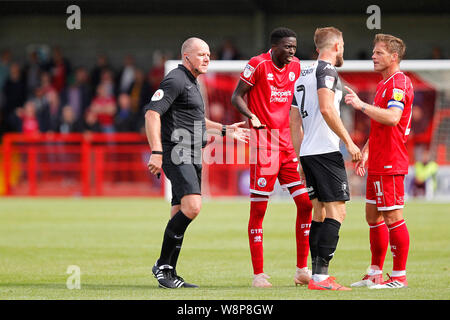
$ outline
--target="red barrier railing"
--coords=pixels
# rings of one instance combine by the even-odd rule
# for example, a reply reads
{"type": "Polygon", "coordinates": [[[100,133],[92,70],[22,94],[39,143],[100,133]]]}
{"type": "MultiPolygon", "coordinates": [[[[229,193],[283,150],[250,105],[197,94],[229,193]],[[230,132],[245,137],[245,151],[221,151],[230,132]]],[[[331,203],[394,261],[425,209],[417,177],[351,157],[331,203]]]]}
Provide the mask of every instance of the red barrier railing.
{"type": "Polygon", "coordinates": [[[10,195],[27,195],[32,196],[49,195],[56,196],[60,195],[101,196],[164,196],[163,179],[158,180],[148,172],[147,163],[150,155],[150,151],[147,140],[143,135],[132,133],[108,134],[47,134],[27,135],[10,133],[3,136],[3,194],[10,195]]]}

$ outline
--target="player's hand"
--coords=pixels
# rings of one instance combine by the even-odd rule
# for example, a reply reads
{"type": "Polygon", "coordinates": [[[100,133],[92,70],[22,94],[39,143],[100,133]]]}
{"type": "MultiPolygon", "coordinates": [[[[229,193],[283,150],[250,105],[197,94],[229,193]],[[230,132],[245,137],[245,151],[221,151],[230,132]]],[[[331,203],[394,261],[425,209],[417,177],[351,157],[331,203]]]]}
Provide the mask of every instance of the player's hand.
{"type": "Polygon", "coordinates": [[[304,172],[302,167],[299,162],[297,169],[298,172],[300,177],[300,182],[305,185],[306,185],[306,180],[304,172]]]}
{"type": "Polygon", "coordinates": [[[359,176],[363,177],[365,174],[367,166],[368,156],[368,152],[363,152],[362,155],[361,160],[357,161],[355,167],[355,173],[359,176]]]}
{"type": "Polygon", "coordinates": [[[227,135],[231,137],[236,140],[246,143],[248,143],[248,142],[250,138],[250,129],[240,127],[246,124],[246,120],[241,122],[235,123],[226,127],[227,135]]]}
{"type": "Polygon", "coordinates": [[[266,127],[266,125],[262,124],[259,119],[258,119],[256,115],[252,114],[252,117],[250,119],[251,126],[255,129],[262,129],[266,127]]]}
{"type": "Polygon", "coordinates": [[[158,154],[152,154],[147,165],[150,172],[155,175],[159,175],[161,173],[162,161],[162,155],[158,154]]]}
{"type": "Polygon", "coordinates": [[[348,105],[352,106],[353,108],[357,110],[361,110],[362,106],[362,102],[359,98],[358,96],[350,87],[346,86],[345,85],[345,89],[349,91],[349,93],[345,95],[345,103],[348,105]]]}
{"type": "Polygon", "coordinates": [[[352,162],[356,162],[360,160],[361,160],[362,156],[360,149],[351,141],[348,145],[346,145],[347,150],[351,156],[352,158],[352,162]]]}

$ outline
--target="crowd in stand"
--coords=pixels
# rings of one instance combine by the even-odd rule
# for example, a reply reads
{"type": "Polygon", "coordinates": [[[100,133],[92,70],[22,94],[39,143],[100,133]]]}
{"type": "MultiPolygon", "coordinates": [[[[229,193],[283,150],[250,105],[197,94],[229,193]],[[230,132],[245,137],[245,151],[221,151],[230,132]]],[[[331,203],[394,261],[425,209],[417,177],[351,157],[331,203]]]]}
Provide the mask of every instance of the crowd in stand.
{"type": "MultiPolygon", "coordinates": [[[[60,48],[54,47],[48,59],[42,59],[36,50],[30,53],[25,63],[20,64],[15,61],[8,49],[0,53],[0,137],[6,132],[20,132],[24,133],[45,132],[67,133],[92,132],[112,133],[117,132],[144,132],[143,106],[148,102],[164,76],[164,64],[168,56],[155,51],[153,65],[149,70],[143,70],[136,66],[133,56],[127,54],[120,68],[115,68],[110,64],[106,55],[102,54],[98,55],[94,67],[90,70],[84,66],[73,68],[71,63],[63,54],[60,48]]],[[[245,59],[230,39],[225,39],[219,49],[212,52],[211,59],[228,60],[245,59]]],[[[444,58],[437,46],[433,51],[432,59],[444,58]]]]}
{"type": "Polygon", "coordinates": [[[59,48],[53,48],[51,58],[44,62],[39,59],[37,52],[31,52],[25,64],[21,65],[14,61],[9,50],[3,51],[0,56],[0,134],[7,132],[20,132],[24,133],[47,132],[63,133],[96,132],[110,133],[117,132],[142,132],[144,124],[143,107],[150,99],[163,77],[165,57],[161,54],[158,61],[147,72],[137,67],[131,55],[126,56],[120,70],[115,71],[109,63],[106,55],[99,55],[94,68],[90,70],[83,66],[74,68],[59,48]]]}

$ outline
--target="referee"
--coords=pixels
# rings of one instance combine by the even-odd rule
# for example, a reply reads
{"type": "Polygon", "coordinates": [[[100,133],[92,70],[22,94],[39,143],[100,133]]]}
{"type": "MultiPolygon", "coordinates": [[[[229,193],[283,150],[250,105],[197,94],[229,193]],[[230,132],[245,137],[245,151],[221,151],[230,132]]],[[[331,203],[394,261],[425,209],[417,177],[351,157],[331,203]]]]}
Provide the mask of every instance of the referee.
{"type": "Polygon", "coordinates": [[[167,74],[154,94],[145,109],[145,127],[148,140],[152,153],[148,163],[148,167],[151,173],[159,176],[162,169],[172,185],[171,217],[165,229],[160,256],[153,267],[152,272],[162,288],[198,287],[197,285],[186,283],[183,278],[177,275],[176,266],[185,231],[192,220],[196,218],[201,208],[201,174],[202,170],[201,157],[202,148],[206,145],[206,130],[211,130],[244,142],[248,140],[248,129],[240,128],[245,122],[236,123],[228,126],[205,119],[205,112],[204,103],[197,80],[198,75],[207,73],[210,57],[210,52],[208,44],[201,39],[193,37],[186,40],[183,44],[181,50],[182,64],[167,74]]]}

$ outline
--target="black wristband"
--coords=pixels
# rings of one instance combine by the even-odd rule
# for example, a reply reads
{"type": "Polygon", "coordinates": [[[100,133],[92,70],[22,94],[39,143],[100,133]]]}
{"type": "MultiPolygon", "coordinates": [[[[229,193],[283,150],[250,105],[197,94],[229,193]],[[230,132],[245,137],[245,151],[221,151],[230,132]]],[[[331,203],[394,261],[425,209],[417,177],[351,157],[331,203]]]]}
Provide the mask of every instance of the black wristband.
{"type": "Polygon", "coordinates": [[[222,131],[221,132],[222,136],[225,136],[226,134],[226,128],[227,130],[226,125],[222,125],[222,131]]]}
{"type": "Polygon", "coordinates": [[[164,153],[161,151],[153,151],[150,153],[154,154],[158,154],[162,155],[164,153]]]}

